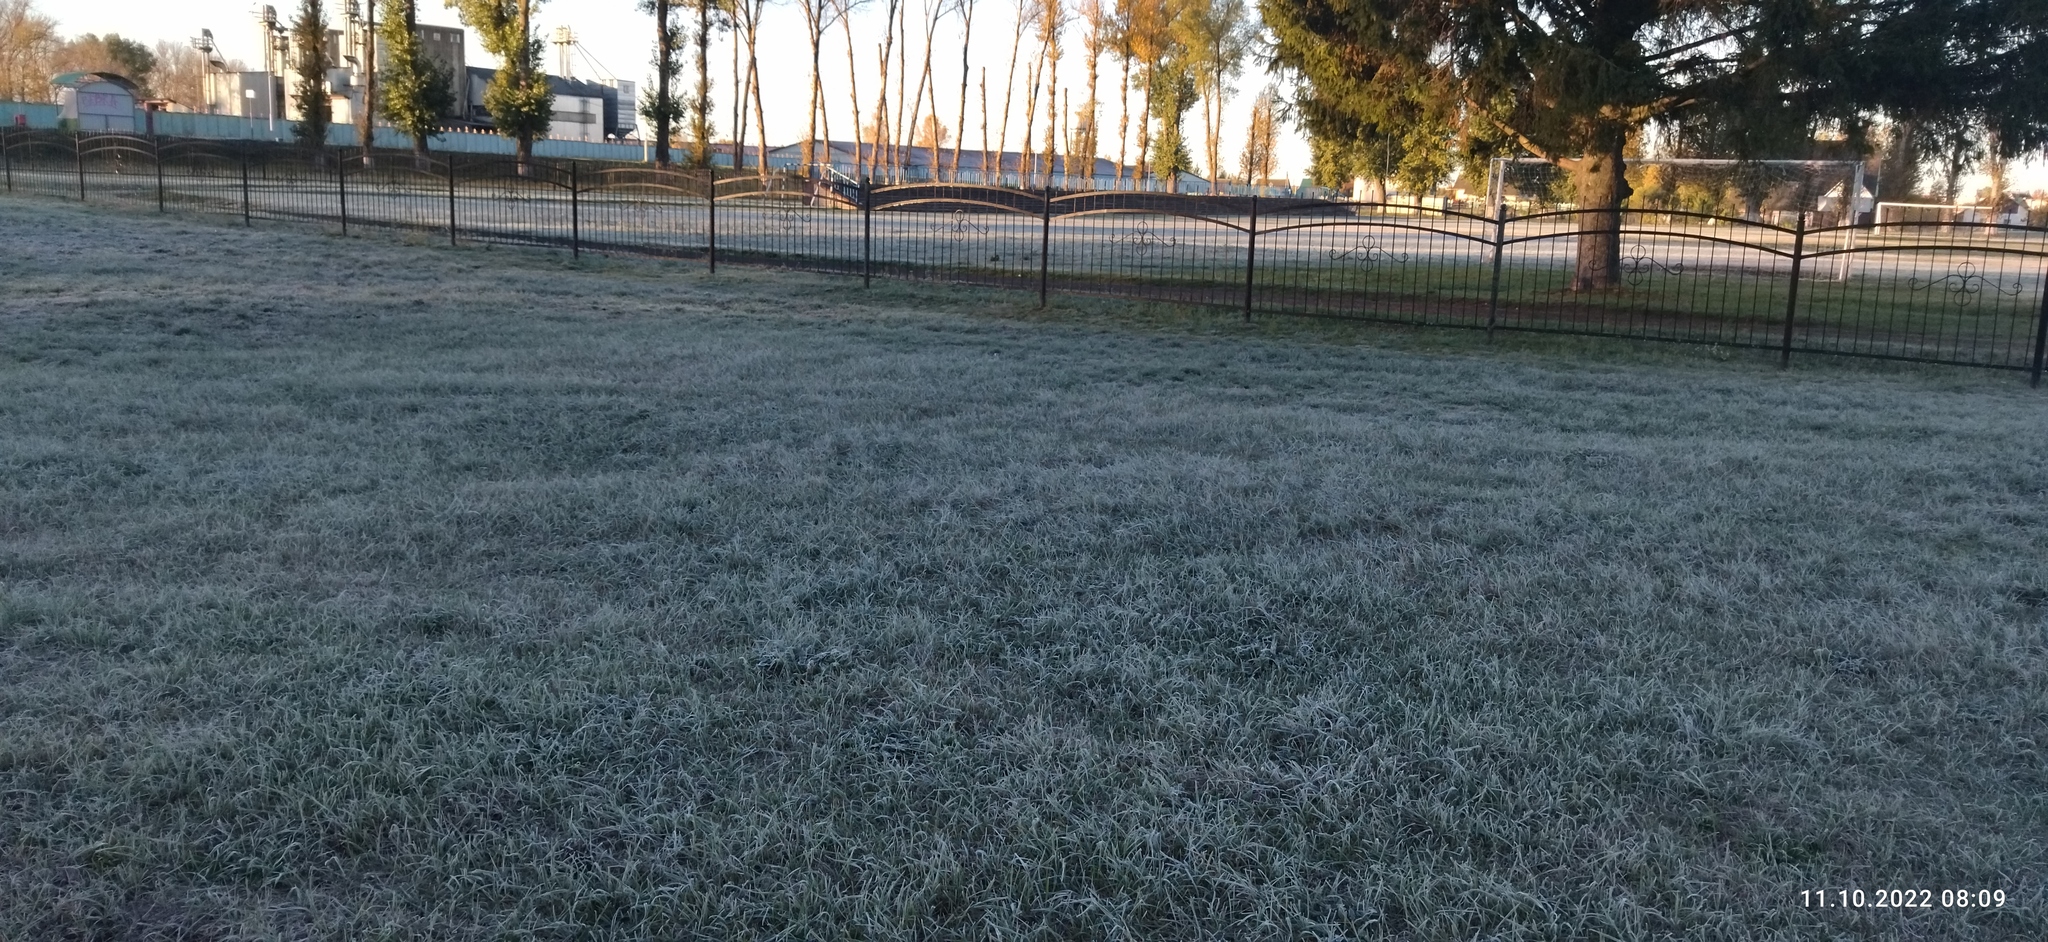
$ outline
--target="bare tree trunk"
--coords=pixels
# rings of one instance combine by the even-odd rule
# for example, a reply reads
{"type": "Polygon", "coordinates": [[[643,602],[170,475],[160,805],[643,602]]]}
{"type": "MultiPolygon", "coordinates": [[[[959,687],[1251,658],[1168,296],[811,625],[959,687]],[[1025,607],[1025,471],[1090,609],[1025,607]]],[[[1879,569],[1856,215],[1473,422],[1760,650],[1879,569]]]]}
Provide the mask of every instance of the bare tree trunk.
{"type": "Polygon", "coordinates": [[[854,174],[857,179],[865,175],[864,133],[859,120],[860,105],[858,96],[854,41],[851,26],[850,10],[842,6],[840,18],[846,40],[848,56],[847,60],[849,80],[848,93],[854,125],[854,174]]]}
{"type": "MultiPolygon", "coordinates": [[[[943,5],[927,2],[924,9],[925,40],[921,71],[915,93],[911,100],[911,109],[909,113],[909,123],[903,143],[906,156],[914,149],[918,122],[924,102],[927,86],[931,77],[931,65],[937,22],[944,9],[943,5]]],[[[936,172],[936,165],[931,169],[936,172]]]]}
{"type": "MultiPolygon", "coordinates": [[[[531,175],[533,135],[530,131],[522,130],[516,137],[515,155],[517,172],[522,177],[531,175]]],[[[523,44],[530,44],[534,41],[531,29],[530,14],[530,0],[519,0],[517,7],[517,24],[523,44]]],[[[531,57],[525,54],[523,46],[516,74],[520,77],[522,86],[531,80],[531,57]]]]}
{"type": "Polygon", "coordinates": [[[910,35],[907,23],[908,0],[904,0],[898,10],[897,31],[901,34],[902,40],[898,48],[896,109],[892,115],[893,122],[890,135],[890,164],[894,182],[903,183],[903,166],[902,151],[899,145],[904,136],[903,117],[906,111],[905,97],[908,71],[907,52],[910,35]]]}
{"type": "Polygon", "coordinates": [[[1119,150],[1114,184],[1114,188],[1120,188],[1124,178],[1128,154],[1128,116],[1130,97],[1130,71],[1131,59],[1128,54],[1121,54],[1121,98],[1119,118],[1119,150]]]}
{"type": "MultiPolygon", "coordinates": [[[[735,0],[734,9],[741,16],[740,33],[746,48],[746,78],[744,87],[736,90],[736,98],[745,99],[750,96],[758,137],[757,171],[764,185],[768,174],[765,123],[759,86],[758,59],[759,26],[765,0],[735,0]]],[[[744,131],[746,106],[741,105],[741,118],[736,123],[734,159],[736,170],[744,166],[744,131]]]]}
{"type": "Polygon", "coordinates": [[[1621,207],[1632,193],[1625,176],[1625,134],[1617,130],[1606,133],[1598,150],[1576,160],[1561,163],[1573,176],[1581,212],[1576,265],[1571,287],[1574,292],[1586,292],[1612,288],[1620,283],[1620,247],[1621,207]]]}
{"type": "Polygon", "coordinates": [[[1048,122],[1045,135],[1044,162],[1046,183],[1050,186],[1055,170],[1055,161],[1058,150],[1057,117],[1059,94],[1057,76],[1061,53],[1059,35],[1061,25],[1061,0],[1046,0],[1044,24],[1048,98],[1046,118],[1048,122]]]}
{"type": "Polygon", "coordinates": [[[1204,110],[1202,118],[1204,137],[1204,155],[1210,192],[1215,195],[1221,174],[1215,115],[1220,114],[1220,68],[1212,63],[1213,78],[1210,89],[1204,89],[1202,94],[1204,110]]]}
{"type": "Polygon", "coordinates": [[[819,99],[820,85],[817,74],[819,60],[816,52],[817,44],[814,43],[809,92],[806,135],[804,145],[804,173],[808,175],[815,173],[819,99]]]}
{"type": "MultiPolygon", "coordinates": [[[[1025,29],[1030,0],[1018,0],[1016,21],[1013,27],[1013,44],[1009,56],[1004,95],[1004,104],[997,142],[997,154],[996,181],[1000,183],[1004,154],[1007,149],[1007,132],[1012,106],[1012,97],[1014,92],[1017,57],[1021,47],[1021,38],[1025,29]]],[[[1020,163],[1020,186],[1023,168],[1020,163]]]]}
{"type": "Polygon", "coordinates": [[[1082,156],[1087,163],[1089,185],[1092,189],[1094,160],[1099,149],[1099,107],[1097,99],[1098,91],[1099,58],[1101,54],[1100,27],[1096,25],[1089,44],[1089,58],[1086,75],[1086,97],[1084,102],[1082,156]]]}
{"type": "Polygon", "coordinates": [[[654,159],[657,167],[666,168],[672,164],[671,140],[673,135],[671,108],[673,89],[671,83],[671,64],[675,54],[671,22],[672,10],[670,0],[654,0],[654,14],[657,32],[656,84],[654,106],[655,114],[655,134],[654,159]]]}
{"type": "Polygon", "coordinates": [[[1027,98],[1025,120],[1020,148],[1020,186],[1030,187],[1034,185],[1036,174],[1036,155],[1032,139],[1035,126],[1037,99],[1043,74],[1044,58],[1042,53],[1034,59],[1031,69],[1029,91],[1027,98]]]}
{"type": "Polygon", "coordinates": [[[990,155],[988,129],[988,119],[989,115],[986,82],[986,67],[981,69],[980,82],[980,113],[981,159],[978,178],[983,185],[994,185],[994,181],[990,178],[989,165],[990,155]]]}
{"type": "Polygon", "coordinates": [[[875,107],[873,152],[869,161],[869,175],[879,177],[884,166],[883,143],[890,139],[888,97],[889,57],[895,43],[899,0],[890,0],[884,17],[885,29],[885,40],[878,48],[878,67],[879,77],[877,102],[875,107]]]}
{"type": "Polygon", "coordinates": [[[975,0],[958,0],[963,19],[962,54],[962,80],[960,88],[960,104],[956,123],[954,145],[949,173],[951,180],[957,183],[959,179],[960,152],[963,148],[965,140],[965,118],[967,106],[969,75],[969,47],[971,40],[971,23],[975,0]]]}
{"type": "Polygon", "coordinates": [[[1071,119],[1071,95],[1063,90],[1059,93],[1062,105],[1059,140],[1063,142],[1062,152],[1054,168],[1063,188],[1070,186],[1070,172],[1067,165],[1072,156],[1071,119]]]}
{"type": "MultiPolygon", "coordinates": [[[[366,9],[365,40],[361,62],[364,73],[364,81],[361,111],[356,120],[363,168],[368,170],[373,164],[372,149],[374,142],[374,118],[376,107],[376,24],[377,0],[368,0],[366,9]]],[[[202,68],[208,67],[202,61],[202,68]]]]}
{"type": "Polygon", "coordinates": [[[825,170],[816,175],[819,180],[831,175],[831,110],[825,106],[825,80],[820,75],[817,79],[817,132],[825,138],[825,170]]]}
{"type": "Polygon", "coordinates": [[[731,11],[733,15],[734,34],[732,45],[732,121],[729,132],[732,144],[732,168],[737,175],[743,164],[741,155],[744,136],[745,90],[740,65],[740,40],[737,34],[738,30],[737,3],[731,11]]]}
{"type": "Polygon", "coordinates": [[[752,43],[748,43],[748,86],[753,86],[749,93],[754,95],[754,136],[761,140],[755,145],[761,149],[753,168],[762,175],[762,184],[768,183],[768,110],[762,106],[762,70],[752,48],[752,43]]]}
{"type": "Polygon", "coordinates": [[[709,48],[712,25],[710,13],[715,0],[695,0],[699,15],[698,30],[695,39],[696,50],[697,82],[696,94],[691,106],[693,146],[692,162],[702,168],[711,168],[711,82],[709,72],[709,48]]]}
{"type": "Polygon", "coordinates": [[[1137,145],[1138,151],[1134,180],[1134,186],[1141,185],[1150,167],[1149,155],[1152,91],[1153,77],[1156,73],[1156,63],[1149,63],[1144,65],[1141,78],[1143,83],[1141,112],[1137,145]]]}
{"type": "Polygon", "coordinates": [[[829,26],[826,16],[827,0],[802,0],[811,57],[810,81],[806,139],[804,143],[804,173],[815,173],[817,165],[817,138],[822,107],[821,58],[822,36],[829,26]]]}
{"type": "Polygon", "coordinates": [[[930,148],[930,171],[932,182],[940,182],[940,151],[945,130],[937,117],[936,82],[931,72],[930,60],[928,56],[926,65],[927,71],[924,84],[927,88],[928,103],[931,109],[930,118],[934,131],[930,148]]]}

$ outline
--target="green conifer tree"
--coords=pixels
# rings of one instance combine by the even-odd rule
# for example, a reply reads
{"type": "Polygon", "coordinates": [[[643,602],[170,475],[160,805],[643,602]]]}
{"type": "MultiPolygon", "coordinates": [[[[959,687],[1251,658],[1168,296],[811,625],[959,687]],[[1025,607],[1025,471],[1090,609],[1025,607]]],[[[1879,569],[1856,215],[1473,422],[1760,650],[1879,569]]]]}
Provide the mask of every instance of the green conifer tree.
{"type": "Polygon", "coordinates": [[[294,101],[300,113],[300,119],[294,126],[294,135],[302,146],[317,152],[324,148],[332,116],[328,72],[331,65],[327,49],[328,29],[321,0],[301,0],[298,14],[292,25],[291,35],[294,52],[294,101]]]}

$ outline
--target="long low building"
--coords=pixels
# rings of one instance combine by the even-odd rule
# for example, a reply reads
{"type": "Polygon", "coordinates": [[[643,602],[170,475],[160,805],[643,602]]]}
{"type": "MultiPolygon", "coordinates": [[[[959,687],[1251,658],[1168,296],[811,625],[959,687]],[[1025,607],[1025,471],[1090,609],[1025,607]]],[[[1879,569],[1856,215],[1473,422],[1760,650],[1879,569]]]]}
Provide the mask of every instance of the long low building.
{"type": "MultiPolygon", "coordinates": [[[[547,80],[554,99],[549,138],[596,142],[630,137],[636,129],[632,82],[621,82],[616,85],[548,75],[547,80]]],[[[465,70],[466,88],[462,99],[466,106],[458,123],[477,130],[494,130],[495,124],[483,103],[486,88],[497,72],[493,68],[470,67],[465,70]]]]}

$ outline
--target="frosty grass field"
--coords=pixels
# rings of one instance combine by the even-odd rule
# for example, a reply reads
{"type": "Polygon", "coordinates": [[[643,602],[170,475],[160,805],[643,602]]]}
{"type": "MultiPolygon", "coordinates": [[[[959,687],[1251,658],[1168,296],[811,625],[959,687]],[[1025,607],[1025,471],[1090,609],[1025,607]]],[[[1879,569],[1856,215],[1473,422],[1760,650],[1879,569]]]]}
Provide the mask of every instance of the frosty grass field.
{"type": "Polygon", "coordinates": [[[0,939],[2042,939],[2048,935],[2048,396],[2005,375],[1711,359],[1711,352],[1432,337],[1084,301],[1039,314],[1020,296],[657,262],[425,243],[0,200],[0,939]],[[1803,891],[2004,890],[2004,907],[1806,908],[1803,891]]]}

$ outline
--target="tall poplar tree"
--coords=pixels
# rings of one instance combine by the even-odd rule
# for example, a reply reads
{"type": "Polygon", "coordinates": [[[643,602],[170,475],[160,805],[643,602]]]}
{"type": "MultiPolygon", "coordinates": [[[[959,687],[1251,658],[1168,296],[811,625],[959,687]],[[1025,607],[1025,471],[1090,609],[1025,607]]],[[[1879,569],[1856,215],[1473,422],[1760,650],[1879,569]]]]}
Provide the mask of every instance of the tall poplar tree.
{"type": "Polygon", "coordinates": [[[363,85],[362,102],[356,110],[355,121],[363,166],[370,167],[373,161],[372,150],[374,143],[374,118],[376,111],[377,85],[376,81],[377,41],[376,25],[377,3],[371,2],[365,6],[366,19],[364,26],[362,56],[359,67],[363,85]]]}
{"type": "Polygon", "coordinates": [[[379,27],[385,55],[381,77],[384,91],[377,104],[384,117],[396,128],[411,138],[416,161],[423,161],[428,151],[428,141],[455,104],[452,67],[425,53],[416,28],[416,0],[382,0],[384,18],[379,27]]]}
{"type": "Polygon", "coordinates": [[[519,173],[529,174],[534,138],[547,134],[552,118],[553,95],[542,68],[543,47],[532,28],[532,9],[543,0],[445,0],[457,9],[464,22],[474,29],[485,50],[500,60],[501,65],[485,90],[484,104],[500,135],[515,141],[519,173]]]}
{"type": "Polygon", "coordinates": [[[671,144],[676,126],[682,116],[682,106],[675,92],[675,84],[683,67],[678,55],[682,37],[682,28],[674,16],[676,9],[673,0],[641,0],[640,11],[653,14],[656,35],[653,65],[655,72],[655,93],[641,108],[641,115],[654,125],[653,155],[656,166],[666,168],[672,164],[671,144]]]}
{"type": "Polygon", "coordinates": [[[724,10],[722,0],[689,0],[695,11],[697,21],[692,37],[697,78],[696,86],[686,108],[692,142],[691,165],[700,168],[712,167],[713,137],[712,106],[709,49],[713,34],[723,23],[724,10]]]}

